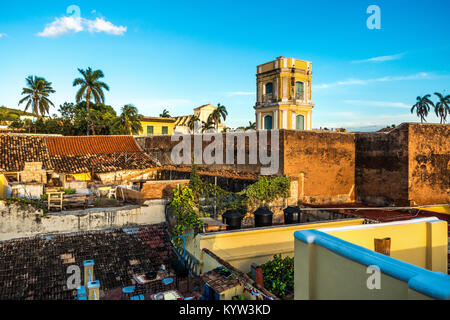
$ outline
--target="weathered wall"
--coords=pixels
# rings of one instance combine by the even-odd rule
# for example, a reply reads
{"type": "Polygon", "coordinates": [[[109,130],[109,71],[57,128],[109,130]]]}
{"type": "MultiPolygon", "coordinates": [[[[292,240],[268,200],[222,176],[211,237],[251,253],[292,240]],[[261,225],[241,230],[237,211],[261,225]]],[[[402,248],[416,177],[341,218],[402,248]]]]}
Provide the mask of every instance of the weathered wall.
{"type": "Polygon", "coordinates": [[[393,204],[402,205],[409,205],[408,200],[408,129],[407,125],[402,125],[389,132],[369,133],[356,133],[356,166],[355,170],[356,190],[356,201],[377,205],[389,205],[393,204]]]}
{"type": "MultiPolygon", "coordinates": [[[[298,192],[299,200],[310,203],[324,203],[353,201],[354,196],[354,169],[355,163],[354,138],[353,134],[337,133],[324,133],[289,130],[279,130],[279,146],[275,149],[279,156],[279,169],[275,175],[286,175],[298,182],[298,192]]],[[[259,153],[257,164],[249,164],[249,149],[250,141],[247,137],[244,143],[235,143],[234,164],[212,165],[199,165],[198,168],[201,174],[216,174],[222,177],[241,179],[257,179],[261,174],[261,169],[269,166],[261,164],[259,153]],[[237,155],[240,150],[244,150],[246,165],[237,165],[237,155]]],[[[162,166],[168,166],[175,170],[190,172],[190,166],[183,165],[175,167],[171,160],[171,151],[179,142],[172,142],[170,136],[157,136],[153,137],[140,137],[136,139],[141,147],[153,158],[157,158],[162,166]]],[[[223,162],[225,163],[225,152],[227,143],[226,139],[227,135],[223,134],[224,157],[223,162]]],[[[272,150],[270,131],[267,138],[267,149],[272,150]]],[[[203,141],[203,149],[210,143],[203,141]]],[[[192,146],[194,146],[194,140],[191,136],[192,146]]],[[[258,142],[260,137],[258,133],[258,142]]]]}
{"type": "MultiPolygon", "coordinates": [[[[397,205],[450,203],[450,158],[449,125],[405,123],[390,131],[373,133],[345,133],[283,130],[279,130],[279,169],[277,175],[286,175],[298,181],[299,201],[313,204],[340,203],[357,201],[373,205],[397,205]]],[[[156,136],[154,137],[136,138],[139,144],[151,157],[159,159],[160,163],[168,170],[190,172],[190,166],[174,166],[170,159],[171,151],[178,142],[172,142],[170,136],[156,136]]],[[[263,165],[259,162],[255,165],[199,165],[199,172],[204,175],[216,175],[223,178],[256,180],[260,176],[263,165]]],[[[249,142],[247,138],[245,143],[238,144],[235,149],[244,150],[248,164],[249,142]]],[[[203,142],[204,149],[210,142],[203,142]]],[[[237,163],[237,153],[235,153],[235,163],[237,163]]]]}
{"type": "Polygon", "coordinates": [[[409,124],[409,159],[408,163],[409,173],[409,183],[408,187],[410,203],[423,205],[430,204],[441,204],[450,203],[450,125],[418,124],[409,124]]]}
{"type": "Polygon", "coordinates": [[[171,198],[174,189],[181,185],[185,186],[189,184],[189,180],[174,180],[170,181],[149,181],[144,184],[141,190],[142,199],[164,199],[171,198]]]}
{"type": "Polygon", "coordinates": [[[284,157],[283,158],[283,173],[290,177],[298,179],[299,200],[308,203],[332,203],[351,202],[354,198],[355,176],[355,138],[353,134],[341,133],[332,133],[304,131],[283,130],[282,135],[284,157]]]}
{"type": "Polygon", "coordinates": [[[389,132],[375,133],[356,133],[356,201],[377,205],[413,205],[442,204],[450,202],[450,125],[405,123],[389,132]]]}
{"type": "Polygon", "coordinates": [[[22,209],[17,205],[6,206],[4,202],[0,201],[0,241],[39,235],[69,233],[75,232],[107,229],[115,227],[122,227],[136,225],[157,224],[165,221],[165,208],[166,202],[161,200],[152,201],[146,202],[145,206],[128,206],[119,208],[97,209],[92,209],[60,213],[49,213],[47,217],[43,217],[42,212],[31,208],[22,209]]]}

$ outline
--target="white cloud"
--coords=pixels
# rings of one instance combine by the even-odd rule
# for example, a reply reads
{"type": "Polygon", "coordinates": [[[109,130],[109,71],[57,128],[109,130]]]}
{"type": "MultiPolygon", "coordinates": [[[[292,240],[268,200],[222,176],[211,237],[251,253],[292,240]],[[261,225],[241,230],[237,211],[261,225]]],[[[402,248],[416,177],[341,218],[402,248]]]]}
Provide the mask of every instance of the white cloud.
{"type": "Polygon", "coordinates": [[[356,85],[365,85],[370,83],[399,81],[410,80],[425,79],[430,78],[430,74],[425,72],[421,72],[416,74],[404,76],[387,76],[379,78],[367,79],[353,79],[353,78],[332,83],[324,84],[313,85],[313,89],[321,89],[328,88],[333,86],[356,85]]]}
{"type": "Polygon", "coordinates": [[[400,54],[391,55],[375,57],[371,58],[362,60],[353,61],[353,63],[357,63],[376,62],[381,62],[397,60],[401,59],[404,55],[404,53],[400,54]]]}
{"type": "Polygon", "coordinates": [[[95,20],[91,20],[79,17],[60,17],[62,18],[57,18],[51,23],[47,24],[45,28],[42,32],[38,33],[38,36],[43,37],[57,37],[65,34],[72,33],[77,33],[85,31],[92,33],[96,33],[103,32],[108,34],[117,35],[123,35],[127,31],[127,27],[121,26],[116,26],[103,18],[96,18],[95,20]]]}
{"type": "Polygon", "coordinates": [[[7,36],[5,35],[7,34],[1,33],[0,34],[0,38],[7,36]]]}
{"type": "Polygon", "coordinates": [[[412,107],[411,106],[405,103],[401,102],[379,101],[367,100],[345,100],[344,102],[348,104],[363,106],[372,107],[387,107],[400,108],[404,108],[408,109],[412,107]]]}

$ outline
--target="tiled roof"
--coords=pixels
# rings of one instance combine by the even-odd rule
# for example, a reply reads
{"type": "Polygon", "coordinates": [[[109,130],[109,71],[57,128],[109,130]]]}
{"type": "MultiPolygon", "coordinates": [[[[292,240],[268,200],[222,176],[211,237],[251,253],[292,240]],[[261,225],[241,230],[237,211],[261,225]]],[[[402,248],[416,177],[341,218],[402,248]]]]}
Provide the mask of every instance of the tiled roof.
{"type": "Polygon", "coordinates": [[[189,121],[193,116],[191,115],[187,115],[189,116],[181,116],[176,118],[175,126],[188,126],[189,121]]]}
{"type": "Polygon", "coordinates": [[[0,172],[18,172],[23,170],[25,162],[42,162],[45,169],[51,169],[51,165],[48,154],[44,138],[41,136],[37,136],[21,134],[0,134],[0,172]]]}
{"type": "Polygon", "coordinates": [[[86,260],[94,260],[94,275],[101,285],[101,290],[109,290],[132,285],[133,276],[143,274],[151,270],[158,270],[163,263],[168,268],[175,257],[168,233],[166,224],[159,224],[130,229],[118,229],[105,231],[32,238],[0,242],[0,300],[51,300],[72,299],[76,291],[67,290],[66,286],[68,277],[67,268],[72,265],[80,266],[83,278],[83,270],[82,263],[86,260]]]}
{"type": "Polygon", "coordinates": [[[142,152],[132,136],[90,136],[88,137],[46,137],[46,140],[50,156],[69,156],[109,154],[130,153],[142,152]]]}
{"type": "Polygon", "coordinates": [[[23,170],[25,162],[42,162],[45,170],[54,170],[60,173],[81,173],[92,172],[101,173],[125,170],[135,170],[153,168],[155,164],[148,155],[141,150],[132,136],[109,136],[75,137],[37,136],[21,134],[13,135],[0,135],[0,172],[17,172],[23,170]]]}
{"type": "Polygon", "coordinates": [[[155,166],[148,156],[141,152],[136,153],[117,153],[116,155],[112,154],[94,154],[70,156],[55,155],[50,157],[56,172],[65,173],[84,173],[93,171],[96,173],[103,173],[124,170],[137,170],[155,167],[155,166]]]}
{"type": "Polygon", "coordinates": [[[50,158],[56,172],[67,173],[83,173],[93,171],[99,173],[111,172],[118,170],[132,170],[149,168],[154,167],[154,163],[150,159],[139,147],[132,136],[93,136],[89,137],[50,137],[46,138],[50,158]]]}

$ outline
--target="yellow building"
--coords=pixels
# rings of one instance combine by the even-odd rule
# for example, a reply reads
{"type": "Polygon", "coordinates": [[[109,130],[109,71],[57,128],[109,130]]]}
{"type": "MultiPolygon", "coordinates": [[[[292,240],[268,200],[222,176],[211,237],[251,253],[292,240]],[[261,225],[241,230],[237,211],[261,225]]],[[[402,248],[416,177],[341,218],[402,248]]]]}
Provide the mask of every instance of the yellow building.
{"type": "Polygon", "coordinates": [[[312,110],[314,106],[312,102],[311,87],[312,71],[311,62],[304,61],[292,58],[278,57],[276,60],[257,66],[257,101],[255,107],[257,129],[262,130],[279,129],[308,130],[312,130],[312,110]]]}
{"type": "Polygon", "coordinates": [[[176,118],[148,117],[144,117],[141,122],[142,130],[140,135],[171,135],[174,134],[176,118]]]}
{"type": "MultiPolygon", "coordinates": [[[[175,129],[176,133],[182,133],[187,134],[192,132],[189,126],[190,121],[193,116],[197,117],[200,120],[196,122],[194,130],[195,132],[201,131],[202,127],[202,123],[206,123],[211,114],[218,108],[210,104],[206,104],[198,107],[194,109],[194,115],[182,116],[176,118],[175,129]]],[[[222,121],[218,126],[218,131],[221,132],[225,131],[226,125],[222,121]]]]}
{"type": "Polygon", "coordinates": [[[415,299],[450,299],[450,277],[447,273],[448,267],[448,222],[431,217],[385,223],[315,229],[294,232],[295,249],[294,276],[296,300],[345,300],[360,299],[365,300],[388,299],[400,300],[415,299]],[[384,254],[375,251],[375,241],[387,240],[389,251],[382,250],[384,254]]]}

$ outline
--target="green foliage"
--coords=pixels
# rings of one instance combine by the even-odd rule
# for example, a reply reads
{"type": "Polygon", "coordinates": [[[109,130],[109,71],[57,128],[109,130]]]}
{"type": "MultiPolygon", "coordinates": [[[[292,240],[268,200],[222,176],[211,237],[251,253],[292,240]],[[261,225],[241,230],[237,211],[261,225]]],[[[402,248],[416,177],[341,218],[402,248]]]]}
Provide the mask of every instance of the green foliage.
{"type": "Polygon", "coordinates": [[[12,197],[13,198],[8,198],[5,203],[8,206],[15,204],[19,205],[22,210],[26,209],[26,207],[30,206],[37,210],[42,210],[44,216],[48,213],[47,209],[43,202],[44,201],[39,200],[29,199],[18,198],[12,197]]]}
{"type": "Polygon", "coordinates": [[[180,236],[188,233],[197,231],[203,226],[203,222],[200,220],[198,215],[196,211],[197,205],[194,194],[193,190],[188,186],[184,186],[180,185],[174,191],[170,205],[174,208],[174,213],[177,219],[177,223],[174,228],[173,233],[174,236],[180,236]]]}
{"type": "Polygon", "coordinates": [[[270,178],[264,177],[260,177],[257,182],[248,187],[244,192],[248,199],[251,204],[262,205],[266,205],[280,198],[288,198],[290,195],[290,186],[291,180],[287,177],[276,177],[270,178]]]}
{"type": "Polygon", "coordinates": [[[26,102],[25,111],[31,109],[32,113],[37,117],[42,116],[49,114],[49,110],[50,106],[54,106],[52,102],[48,98],[50,94],[55,92],[52,87],[52,83],[47,81],[42,77],[34,76],[30,76],[26,79],[27,87],[23,89],[22,95],[25,95],[25,97],[19,101],[19,105],[26,102]]]}
{"type": "Polygon", "coordinates": [[[281,254],[279,255],[275,255],[273,259],[265,264],[261,266],[263,271],[264,279],[264,285],[266,289],[267,289],[280,298],[284,297],[291,292],[293,292],[294,284],[294,259],[289,257],[282,258],[281,254]]]}
{"type": "Polygon", "coordinates": [[[70,189],[72,188],[64,189],[60,188],[62,189],[58,189],[58,192],[64,192],[65,195],[69,195],[76,194],[76,189],[70,189]]]}
{"type": "Polygon", "coordinates": [[[232,300],[244,301],[245,299],[246,298],[242,295],[238,295],[233,297],[232,296],[232,300]]]}

